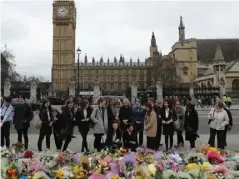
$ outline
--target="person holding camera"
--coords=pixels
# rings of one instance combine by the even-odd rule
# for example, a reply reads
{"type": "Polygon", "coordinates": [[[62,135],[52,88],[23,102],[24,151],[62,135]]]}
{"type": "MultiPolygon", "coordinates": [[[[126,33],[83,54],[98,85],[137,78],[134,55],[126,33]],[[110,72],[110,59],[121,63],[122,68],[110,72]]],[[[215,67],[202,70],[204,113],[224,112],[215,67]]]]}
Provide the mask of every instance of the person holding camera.
{"type": "Polygon", "coordinates": [[[4,103],[1,108],[1,121],[0,125],[1,129],[1,147],[6,146],[8,148],[10,147],[10,130],[11,124],[13,117],[13,108],[11,104],[11,97],[6,97],[5,96],[4,103]],[[6,141],[6,145],[5,144],[6,141]]]}

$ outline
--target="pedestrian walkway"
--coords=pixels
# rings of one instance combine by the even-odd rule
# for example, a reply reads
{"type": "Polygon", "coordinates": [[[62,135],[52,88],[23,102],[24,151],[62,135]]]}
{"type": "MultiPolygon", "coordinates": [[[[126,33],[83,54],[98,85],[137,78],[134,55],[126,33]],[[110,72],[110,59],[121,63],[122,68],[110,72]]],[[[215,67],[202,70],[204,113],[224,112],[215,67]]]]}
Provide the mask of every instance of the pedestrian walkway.
{"type": "MultiPolygon", "coordinates": [[[[238,135],[230,134],[232,135],[228,135],[227,139],[228,147],[226,147],[230,150],[234,150],[239,149],[239,144],[238,139],[239,135],[238,135]]],[[[71,151],[79,152],[81,151],[81,147],[82,139],[80,135],[76,135],[76,138],[72,139],[71,143],[69,145],[69,149],[73,150],[71,151]]],[[[37,142],[39,135],[37,134],[30,134],[29,137],[29,150],[36,151],[37,151],[37,142]]],[[[208,141],[209,135],[200,135],[200,140],[199,138],[196,142],[196,147],[198,147],[208,141]]],[[[89,148],[92,152],[94,149],[93,144],[94,140],[94,136],[93,135],[89,135],[87,139],[89,148]]],[[[51,147],[52,151],[56,151],[54,140],[54,138],[52,135],[51,140],[51,147]]],[[[182,151],[189,149],[189,142],[187,141],[185,142],[185,146],[184,148],[180,148],[177,150],[182,151]]],[[[11,143],[15,143],[17,140],[17,134],[12,134],[11,137],[11,143]]],[[[46,148],[45,145],[45,138],[43,141],[43,149],[46,148]]],[[[176,134],[174,137],[174,142],[176,145],[176,134]]],[[[164,138],[162,135],[162,142],[160,143],[164,144],[164,138]]],[[[146,143],[146,136],[144,140],[144,146],[146,143]]],[[[163,147],[160,149],[164,150],[165,148],[163,147]]]]}
{"type": "MultiPolygon", "coordinates": [[[[196,109],[199,111],[208,111],[212,108],[210,107],[203,107],[205,108],[197,107],[196,105],[196,109]]],[[[239,110],[239,105],[233,105],[228,109],[233,110],[239,110]]]]}

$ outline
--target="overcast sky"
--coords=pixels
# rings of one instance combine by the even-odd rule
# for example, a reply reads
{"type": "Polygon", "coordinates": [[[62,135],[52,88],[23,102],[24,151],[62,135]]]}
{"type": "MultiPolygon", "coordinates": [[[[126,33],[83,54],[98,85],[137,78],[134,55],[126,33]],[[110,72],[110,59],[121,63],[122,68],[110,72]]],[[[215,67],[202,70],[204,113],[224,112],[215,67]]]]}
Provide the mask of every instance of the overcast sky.
{"type": "MultiPolygon", "coordinates": [[[[239,38],[239,2],[190,2],[186,1],[182,2],[142,1],[99,1],[81,0],[76,1],[77,13],[76,47],[79,45],[82,50],[82,61],[86,52],[89,60],[93,55],[97,61],[102,56],[105,60],[109,57],[112,61],[114,56],[119,57],[122,53],[127,60],[131,57],[136,61],[138,57],[142,60],[149,56],[149,48],[152,31],[154,31],[157,41],[158,48],[165,54],[169,52],[173,43],[178,40],[178,28],[180,16],[182,14],[186,30],[186,38],[239,38]]],[[[20,1],[2,0],[1,9],[1,48],[7,43],[7,47],[16,55],[17,71],[22,74],[40,76],[50,79],[51,74],[52,56],[52,37],[53,33],[52,20],[52,1],[37,1],[33,0],[29,1],[20,1]]]]}

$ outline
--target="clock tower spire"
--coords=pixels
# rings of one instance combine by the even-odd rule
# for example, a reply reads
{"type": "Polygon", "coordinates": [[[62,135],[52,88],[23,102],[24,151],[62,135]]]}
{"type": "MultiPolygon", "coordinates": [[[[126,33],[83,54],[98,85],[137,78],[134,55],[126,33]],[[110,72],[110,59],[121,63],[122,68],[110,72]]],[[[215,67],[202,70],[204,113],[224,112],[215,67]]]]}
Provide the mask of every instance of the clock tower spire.
{"type": "Polygon", "coordinates": [[[51,73],[53,90],[60,92],[66,92],[68,88],[69,82],[73,77],[73,73],[75,65],[75,41],[76,19],[76,9],[74,1],[66,1],[55,0],[53,3],[53,40],[52,63],[52,75],[51,73]]]}

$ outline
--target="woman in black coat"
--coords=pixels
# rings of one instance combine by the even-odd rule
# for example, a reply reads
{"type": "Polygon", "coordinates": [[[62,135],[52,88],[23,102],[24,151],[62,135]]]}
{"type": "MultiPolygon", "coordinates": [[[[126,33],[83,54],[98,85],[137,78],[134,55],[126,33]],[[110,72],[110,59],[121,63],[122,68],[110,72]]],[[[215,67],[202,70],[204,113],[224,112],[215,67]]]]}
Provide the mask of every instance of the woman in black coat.
{"type": "Polygon", "coordinates": [[[77,109],[75,116],[76,122],[76,126],[77,124],[80,133],[82,137],[82,147],[81,152],[85,152],[84,151],[85,148],[86,152],[89,152],[87,141],[87,137],[90,127],[90,122],[89,120],[92,112],[92,108],[89,105],[88,101],[85,100],[80,103],[80,108],[77,109]]]}
{"type": "Polygon", "coordinates": [[[126,97],[123,101],[123,105],[120,109],[119,112],[120,128],[122,132],[126,131],[126,128],[127,124],[132,122],[132,108],[128,99],[126,97]]]}
{"type": "Polygon", "coordinates": [[[62,146],[63,139],[65,142],[62,150],[64,151],[66,150],[68,146],[71,141],[73,135],[74,119],[74,114],[72,110],[73,106],[73,102],[72,101],[68,101],[67,100],[66,105],[63,109],[62,107],[62,113],[60,123],[61,128],[60,137],[60,146],[62,146]]]}
{"type": "Polygon", "coordinates": [[[120,148],[122,144],[122,134],[119,127],[119,123],[118,120],[114,120],[112,126],[110,127],[111,129],[109,135],[108,142],[108,146],[114,149],[120,148]]]}
{"type": "Polygon", "coordinates": [[[190,142],[190,146],[191,148],[195,148],[195,142],[197,138],[198,137],[199,137],[197,133],[198,129],[199,122],[197,110],[196,112],[194,105],[189,103],[186,108],[185,115],[185,125],[184,123],[185,131],[185,140],[186,140],[190,142]]]}
{"type": "Polygon", "coordinates": [[[127,125],[127,127],[126,131],[123,132],[123,140],[124,148],[129,149],[131,149],[131,151],[136,151],[137,146],[138,148],[137,136],[137,132],[134,128],[134,125],[131,123],[127,125]]]}
{"type": "Polygon", "coordinates": [[[52,108],[49,101],[48,100],[44,100],[46,101],[43,101],[41,108],[40,107],[39,117],[42,123],[40,130],[39,137],[37,145],[38,145],[38,150],[41,151],[42,151],[42,142],[45,136],[46,138],[46,144],[48,151],[50,148],[50,137],[52,133],[52,129],[53,123],[54,118],[52,112],[52,108]]]}
{"type": "Polygon", "coordinates": [[[52,114],[54,118],[53,123],[53,134],[56,147],[57,151],[59,151],[60,153],[61,147],[60,135],[61,127],[61,123],[64,123],[60,120],[62,120],[61,116],[62,116],[60,112],[57,109],[53,108],[52,109],[52,114]]]}
{"type": "Polygon", "coordinates": [[[163,104],[163,106],[161,112],[161,117],[163,128],[163,134],[165,137],[165,142],[166,150],[173,147],[173,136],[175,131],[174,122],[177,119],[175,109],[170,106],[168,101],[166,99],[163,104]],[[170,146],[169,143],[169,139],[170,141],[170,146]]]}

